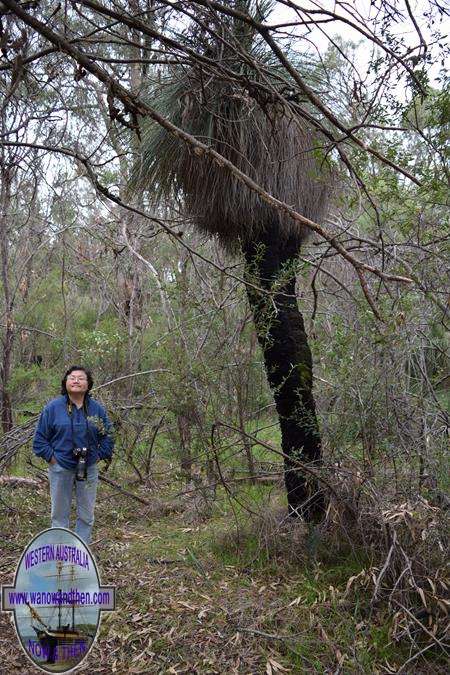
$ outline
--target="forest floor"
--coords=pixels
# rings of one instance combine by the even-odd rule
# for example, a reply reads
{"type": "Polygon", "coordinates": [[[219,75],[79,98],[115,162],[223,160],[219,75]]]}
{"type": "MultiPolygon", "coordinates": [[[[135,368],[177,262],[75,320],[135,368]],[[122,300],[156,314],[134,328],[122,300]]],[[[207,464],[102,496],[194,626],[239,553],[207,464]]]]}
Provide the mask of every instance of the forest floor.
{"type": "MultiPolygon", "coordinates": [[[[103,615],[98,640],[77,673],[216,673],[220,674],[333,673],[397,673],[411,656],[408,647],[396,644],[390,639],[390,618],[381,610],[371,616],[367,609],[371,598],[350,598],[345,593],[348,581],[368,564],[362,553],[352,550],[333,556],[321,543],[318,531],[307,533],[303,525],[283,522],[283,494],[281,488],[272,488],[270,518],[266,513],[258,530],[224,499],[220,498],[208,518],[194,517],[187,501],[174,498],[174,487],[169,484],[154,486],[126,486],[151,503],[151,507],[140,504],[102,483],[98,497],[92,550],[97,560],[103,584],[117,586],[117,610],[103,615]]],[[[48,526],[49,500],[47,487],[44,481],[40,487],[2,487],[2,498],[14,510],[8,511],[0,503],[0,584],[12,583],[14,571],[22,551],[33,535],[48,526]]],[[[38,673],[21,652],[10,617],[0,613],[0,675],[38,673]]],[[[420,657],[400,672],[417,673],[446,673],[444,664],[420,657]]],[[[247,487],[256,502],[258,487],[247,487]]]]}

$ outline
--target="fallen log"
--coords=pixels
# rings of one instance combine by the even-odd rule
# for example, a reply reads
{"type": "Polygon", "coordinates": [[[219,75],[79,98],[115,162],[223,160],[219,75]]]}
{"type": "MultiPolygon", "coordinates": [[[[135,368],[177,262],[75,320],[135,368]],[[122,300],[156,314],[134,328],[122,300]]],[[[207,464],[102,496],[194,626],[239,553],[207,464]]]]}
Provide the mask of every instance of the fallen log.
{"type": "Polygon", "coordinates": [[[15,476],[0,475],[0,485],[9,485],[14,487],[19,486],[29,486],[36,487],[40,486],[40,481],[35,479],[15,476]]]}

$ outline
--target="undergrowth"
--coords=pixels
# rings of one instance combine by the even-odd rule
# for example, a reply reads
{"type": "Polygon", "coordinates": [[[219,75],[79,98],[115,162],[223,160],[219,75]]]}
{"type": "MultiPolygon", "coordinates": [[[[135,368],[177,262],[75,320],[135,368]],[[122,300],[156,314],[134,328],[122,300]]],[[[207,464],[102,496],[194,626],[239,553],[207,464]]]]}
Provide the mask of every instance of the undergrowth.
{"type": "MultiPolygon", "coordinates": [[[[186,518],[192,496],[175,497],[181,490],[170,483],[150,486],[125,485],[154,504],[154,508],[145,507],[102,483],[98,503],[93,547],[104,582],[118,587],[118,610],[103,618],[99,639],[80,672],[105,673],[373,673],[445,673],[445,655],[438,644],[415,632],[413,645],[398,633],[403,629],[386,596],[385,584],[380,582],[379,595],[374,603],[374,585],[381,572],[373,548],[361,538],[336,540],[336,525],[313,527],[286,518],[282,490],[273,486],[245,485],[233,494],[238,503],[222,488],[216,491],[213,509],[197,519],[186,518]],[[243,504],[251,504],[257,515],[249,513],[243,504]]],[[[1,583],[9,583],[22,549],[31,536],[48,525],[49,499],[44,482],[38,489],[2,487],[2,496],[9,509],[2,504],[0,531],[4,544],[1,571],[1,583]]],[[[12,664],[7,673],[32,673],[19,649],[8,617],[1,615],[2,633],[6,636],[0,643],[0,661],[12,664]]]]}

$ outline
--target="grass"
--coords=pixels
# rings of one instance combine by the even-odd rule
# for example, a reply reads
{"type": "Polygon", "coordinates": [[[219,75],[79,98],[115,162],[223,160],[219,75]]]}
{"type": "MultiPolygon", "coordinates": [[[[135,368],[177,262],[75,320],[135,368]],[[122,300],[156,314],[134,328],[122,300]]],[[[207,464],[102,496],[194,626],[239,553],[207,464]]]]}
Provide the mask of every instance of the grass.
{"type": "MultiPolygon", "coordinates": [[[[283,525],[284,496],[279,487],[244,485],[235,495],[261,514],[261,518],[251,517],[242,505],[231,505],[223,488],[219,488],[209,517],[187,522],[191,497],[175,497],[181,486],[165,480],[152,488],[132,484],[125,486],[150,501],[173,504],[174,512],[148,508],[121,495],[104,483],[100,486],[93,547],[104,584],[116,584],[118,591],[117,611],[104,615],[98,640],[80,672],[102,673],[371,673],[394,672],[407,660],[410,653],[390,640],[390,619],[381,612],[370,614],[368,597],[346,598],[345,591],[348,579],[363,569],[369,562],[364,551],[341,548],[339,554],[329,551],[319,535],[301,526],[283,525]]],[[[39,488],[4,488],[1,495],[14,511],[8,512],[0,503],[0,534],[5,544],[0,565],[1,583],[10,583],[21,551],[32,536],[48,525],[49,500],[45,483],[39,488]]],[[[7,616],[0,614],[0,662],[11,664],[7,673],[34,673],[19,649],[7,616]]],[[[414,673],[444,673],[438,661],[417,661],[414,673]]]]}

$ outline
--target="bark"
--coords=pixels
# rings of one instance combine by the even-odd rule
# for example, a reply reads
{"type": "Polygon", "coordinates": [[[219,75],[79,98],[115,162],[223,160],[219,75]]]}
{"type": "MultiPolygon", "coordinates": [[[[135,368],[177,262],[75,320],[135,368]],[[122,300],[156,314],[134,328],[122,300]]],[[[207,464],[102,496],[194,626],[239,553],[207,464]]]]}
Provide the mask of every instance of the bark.
{"type": "MultiPolygon", "coordinates": [[[[14,329],[13,304],[10,285],[9,272],[9,263],[8,216],[11,198],[11,171],[4,166],[4,162],[2,157],[1,165],[0,215],[0,257],[1,277],[4,302],[5,329],[2,341],[2,352],[0,366],[0,383],[1,423],[2,429],[6,433],[12,428],[13,424],[11,400],[8,390],[8,386],[11,373],[12,352],[15,334],[14,329]]],[[[4,129],[4,122],[2,118],[2,126],[4,129]]]]}
{"type": "Polygon", "coordinates": [[[324,511],[324,498],[319,486],[303,475],[296,465],[296,459],[318,468],[321,462],[321,441],[312,389],[312,358],[306,335],[303,318],[299,310],[295,293],[295,264],[301,245],[293,238],[282,239],[278,226],[267,229],[257,240],[243,246],[248,274],[256,285],[271,291],[271,295],[264,294],[248,286],[247,292],[255,323],[259,342],[263,351],[268,380],[273,392],[281,430],[283,452],[290,458],[285,460],[285,482],[287,493],[289,515],[315,520],[320,518],[324,511]]]}

